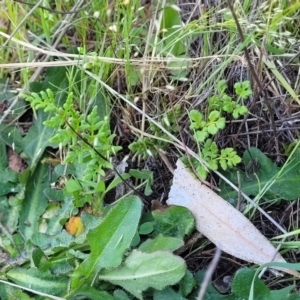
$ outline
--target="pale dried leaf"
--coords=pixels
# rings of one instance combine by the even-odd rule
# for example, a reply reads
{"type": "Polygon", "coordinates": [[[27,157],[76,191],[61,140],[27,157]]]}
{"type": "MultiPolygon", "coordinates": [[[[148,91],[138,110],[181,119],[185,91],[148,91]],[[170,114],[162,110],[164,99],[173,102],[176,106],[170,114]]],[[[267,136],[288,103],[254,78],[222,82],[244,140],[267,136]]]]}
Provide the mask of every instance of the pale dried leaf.
{"type": "MultiPolygon", "coordinates": [[[[258,264],[264,264],[271,261],[276,250],[272,245],[248,219],[240,212],[210,189],[192,176],[186,169],[182,162],[178,159],[177,164],[177,169],[175,170],[173,182],[169,196],[168,204],[183,206],[189,209],[195,217],[197,230],[199,231],[225,252],[238,258],[258,264]]],[[[280,254],[277,254],[273,261],[280,262],[286,262],[280,254]]],[[[299,273],[292,270],[280,269],[295,276],[300,277],[299,273]]]]}

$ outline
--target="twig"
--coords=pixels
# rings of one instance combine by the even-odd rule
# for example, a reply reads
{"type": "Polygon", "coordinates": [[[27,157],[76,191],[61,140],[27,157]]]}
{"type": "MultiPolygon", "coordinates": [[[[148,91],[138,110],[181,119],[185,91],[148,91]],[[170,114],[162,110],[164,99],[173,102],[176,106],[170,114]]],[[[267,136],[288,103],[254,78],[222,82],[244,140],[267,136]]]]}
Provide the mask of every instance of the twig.
{"type": "Polygon", "coordinates": [[[174,254],[179,255],[180,255],[186,251],[190,248],[198,241],[203,237],[202,233],[201,233],[197,231],[197,232],[190,237],[188,241],[186,241],[184,245],[175,251],[174,254]]]}
{"type": "Polygon", "coordinates": [[[238,189],[239,189],[238,193],[238,197],[236,209],[240,211],[241,205],[241,184],[240,173],[241,172],[237,171],[238,185],[238,189]]]}
{"type": "Polygon", "coordinates": [[[198,295],[197,300],[202,300],[204,297],[208,286],[211,281],[212,275],[216,268],[221,256],[221,249],[217,247],[216,250],[216,252],[213,259],[210,264],[205,274],[204,280],[203,281],[198,295]]]}

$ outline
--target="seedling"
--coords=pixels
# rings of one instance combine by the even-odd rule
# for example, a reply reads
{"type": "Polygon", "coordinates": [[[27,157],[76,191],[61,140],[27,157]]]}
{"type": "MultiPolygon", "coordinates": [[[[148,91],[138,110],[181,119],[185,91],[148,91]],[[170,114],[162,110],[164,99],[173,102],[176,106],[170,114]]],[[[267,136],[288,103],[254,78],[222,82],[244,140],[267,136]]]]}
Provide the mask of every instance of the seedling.
{"type": "MultiPolygon", "coordinates": [[[[226,116],[231,115],[236,119],[249,111],[246,106],[240,104],[241,99],[245,99],[251,95],[250,82],[246,81],[241,83],[237,83],[234,85],[237,96],[237,100],[235,101],[229,96],[225,92],[227,88],[226,81],[221,79],[216,86],[216,94],[208,99],[207,117],[202,113],[197,110],[193,110],[189,112],[190,120],[190,129],[194,130],[194,134],[193,136],[199,147],[199,156],[204,159],[212,170],[217,170],[220,166],[224,171],[235,166],[242,161],[233,148],[225,148],[220,151],[216,143],[212,141],[211,137],[217,134],[221,130],[225,128],[226,120],[226,116]]],[[[208,171],[205,167],[198,162],[193,160],[194,163],[199,176],[204,179],[207,177],[208,171]]]]}

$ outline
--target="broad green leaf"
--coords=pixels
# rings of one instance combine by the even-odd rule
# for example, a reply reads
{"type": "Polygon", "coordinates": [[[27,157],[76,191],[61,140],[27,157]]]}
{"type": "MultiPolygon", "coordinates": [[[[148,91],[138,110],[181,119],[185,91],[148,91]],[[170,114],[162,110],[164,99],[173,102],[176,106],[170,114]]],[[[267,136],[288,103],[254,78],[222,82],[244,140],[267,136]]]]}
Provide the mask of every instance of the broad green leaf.
{"type": "Polygon", "coordinates": [[[99,291],[92,287],[88,287],[84,288],[81,288],[79,292],[77,292],[73,297],[72,295],[72,299],[82,299],[101,300],[114,300],[114,297],[104,291],[99,291]]]}
{"type": "Polygon", "coordinates": [[[80,264],[74,273],[71,282],[71,290],[79,289],[83,284],[90,285],[95,277],[102,268],[107,268],[116,267],[120,265],[122,261],[124,251],[129,247],[137,229],[142,209],[142,204],[139,198],[132,196],[117,203],[105,217],[101,224],[90,231],[87,235],[88,243],[90,244],[91,252],[88,258],[80,264]]]}
{"type": "Polygon", "coordinates": [[[153,222],[146,222],[142,224],[139,229],[139,234],[142,235],[148,235],[154,230],[154,226],[153,222]]]}
{"type": "Polygon", "coordinates": [[[76,163],[77,164],[72,164],[64,165],[60,164],[55,167],[54,170],[54,172],[58,178],[60,176],[73,175],[77,178],[81,178],[84,176],[84,172],[87,166],[86,164],[82,164],[76,163]]]}
{"type": "Polygon", "coordinates": [[[194,277],[193,273],[192,273],[188,270],[187,269],[184,276],[179,283],[179,289],[181,294],[185,296],[188,296],[192,291],[195,287],[197,283],[194,277]]]}
{"type": "Polygon", "coordinates": [[[82,213],[81,215],[85,230],[80,236],[76,237],[69,234],[64,230],[62,230],[63,224],[68,219],[70,215],[77,213],[71,201],[66,201],[56,217],[51,218],[50,222],[48,224],[47,233],[41,233],[39,232],[33,235],[31,242],[43,250],[51,253],[59,251],[65,248],[70,248],[74,245],[79,245],[86,241],[86,235],[89,230],[99,225],[102,221],[104,217],[94,216],[86,213],[82,213]]]}
{"type": "MultiPolygon", "coordinates": [[[[249,166],[249,164],[253,164],[254,159],[256,162],[256,169],[249,168],[246,174],[241,172],[241,190],[246,194],[250,196],[256,196],[267,184],[268,186],[264,194],[264,198],[269,199],[276,199],[292,200],[297,199],[300,195],[299,189],[298,187],[300,183],[300,170],[299,166],[300,160],[300,150],[298,149],[295,151],[291,161],[288,165],[281,168],[277,167],[274,163],[257,148],[250,148],[251,157],[247,150],[244,154],[243,161],[245,166],[249,166]]],[[[220,184],[221,192],[221,196],[226,199],[233,199],[237,198],[237,192],[233,190],[223,182],[220,184]]],[[[224,172],[224,174],[233,184],[237,185],[237,169],[232,169],[229,171],[224,172]]]]}
{"type": "Polygon", "coordinates": [[[131,300],[132,298],[133,297],[129,297],[123,290],[115,290],[113,294],[114,298],[114,300],[131,300]]]}
{"type": "Polygon", "coordinates": [[[68,278],[64,276],[56,276],[49,273],[51,272],[41,272],[40,270],[36,269],[15,268],[8,271],[7,276],[9,279],[21,286],[35,290],[44,293],[57,296],[62,294],[67,291],[68,283],[68,278]]]}
{"type": "MultiPolygon", "coordinates": [[[[237,296],[241,298],[248,299],[250,291],[252,281],[255,274],[255,270],[250,269],[246,268],[245,268],[238,270],[238,271],[235,275],[232,285],[232,292],[237,296]]],[[[254,291],[255,299],[259,300],[262,299],[268,299],[267,296],[269,295],[270,291],[262,281],[258,279],[256,279],[254,285],[254,291]]]]}
{"type": "Polygon", "coordinates": [[[171,288],[170,287],[166,287],[166,288],[160,291],[156,290],[154,293],[153,298],[155,300],[171,300],[169,299],[176,300],[187,300],[187,298],[183,297],[183,296],[176,292],[171,288]]]}
{"type": "MultiPolygon", "coordinates": [[[[16,197],[9,197],[8,200],[5,196],[2,201],[1,197],[0,200],[0,218],[1,224],[8,228],[10,232],[14,232],[18,229],[19,225],[19,217],[22,201],[22,199],[21,199],[15,196],[16,197]]],[[[19,197],[21,193],[19,193],[19,197]]]]}
{"type": "Polygon", "coordinates": [[[296,294],[292,293],[294,294],[289,293],[295,288],[293,287],[295,286],[291,285],[287,287],[279,290],[276,290],[270,291],[270,294],[266,300],[276,300],[280,299],[293,300],[299,300],[300,298],[300,297],[299,293],[296,294]]]}
{"type": "Polygon", "coordinates": [[[49,88],[50,89],[54,92],[55,92],[61,88],[60,90],[63,90],[62,87],[67,81],[66,73],[67,69],[64,67],[49,67],[46,69],[46,73],[43,81],[39,82],[34,82],[30,83],[30,90],[33,92],[40,93],[38,92],[44,91],[49,88]]]}
{"type": "Polygon", "coordinates": [[[56,216],[60,208],[60,205],[57,203],[50,203],[47,208],[45,212],[42,217],[45,219],[51,219],[56,216]]]}
{"type": "Polygon", "coordinates": [[[180,292],[183,296],[187,296],[190,294],[197,284],[197,283],[194,277],[194,274],[188,270],[187,269],[183,277],[180,281],[179,284],[179,288],[180,292]]]}
{"type": "Polygon", "coordinates": [[[33,234],[38,232],[38,222],[39,218],[44,212],[47,206],[47,199],[44,194],[44,189],[50,186],[50,183],[48,173],[48,164],[39,164],[35,171],[31,176],[26,186],[25,198],[23,201],[20,215],[20,219],[19,224],[20,230],[26,240],[29,240],[33,234]]]}
{"type": "Polygon", "coordinates": [[[35,245],[42,249],[43,251],[47,251],[51,253],[59,251],[66,248],[70,248],[71,246],[76,244],[81,243],[84,241],[84,236],[74,237],[70,234],[68,234],[64,229],[60,234],[56,235],[50,235],[46,233],[42,233],[38,232],[31,237],[31,242],[35,245]]]}
{"type": "Polygon", "coordinates": [[[19,288],[13,287],[3,283],[0,283],[0,299],[3,300],[11,300],[15,299],[22,300],[31,300],[31,298],[26,294],[22,292],[21,288],[19,288]]]}
{"type": "MultiPolygon", "coordinates": [[[[48,253],[51,253],[59,251],[63,249],[70,248],[74,245],[80,245],[86,242],[86,236],[89,231],[99,225],[103,221],[103,216],[96,216],[86,213],[81,213],[81,219],[83,223],[84,227],[84,232],[78,236],[75,237],[68,233],[63,228],[63,226],[70,217],[71,214],[75,215],[79,212],[74,207],[71,202],[65,202],[61,210],[56,217],[51,218],[50,222],[48,223],[48,227],[45,233],[38,232],[32,237],[31,242],[35,245],[39,247],[48,253]]],[[[109,212],[109,209],[105,210],[109,212]]],[[[88,246],[84,247],[87,248],[88,246]]]]}
{"type": "MultiPolygon", "coordinates": [[[[74,270],[75,268],[73,264],[74,264],[74,260],[73,260],[71,255],[73,254],[72,251],[65,252],[66,254],[64,258],[52,259],[50,260],[52,261],[45,261],[45,259],[41,261],[40,268],[50,269],[48,270],[52,273],[50,274],[61,275],[65,275],[70,276],[74,270]]],[[[81,255],[77,252],[77,256],[73,255],[77,258],[81,255]]]]}
{"type": "MultiPolygon", "coordinates": [[[[13,149],[18,153],[20,153],[23,151],[24,147],[23,139],[17,127],[15,126],[8,126],[5,124],[1,124],[0,127],[0,135],[1,143],[4,147],[4,143],[5,144],[13,149]]],[[[4,156],[3,159],[5,161],[4,156]]]]}
{"type": "MultiPolygon", "coordinates": [[[[77,209],[75,208],[71,197],[63,196],[63,192],[61,191],[57,191],[56,195],[61,195],[60,199],[59,199],[61,203],[59,206],[60,207],[55,216],[51,217],[48,223],[48,225],[47,234],[51,235],[55,235],[61,232],[64,222],[71,216],[77,213],[77,209]]],[[[44,193],[47,197],[53,201],[54,200],[48,196],[53,194],[54,193],[50,193],[48,189],[47,192],[44,193]]],[[[44,212],[47,213],[47,210],[44,212]]],[[[43,217],[45,218],[44,214],[43,217]]]]}
{"type": "Polygon", "coordinates": [[[109,108],[108,103],[109,105],[109,100],[108,98],[103,91],[99,90],[97,90],[97,94],[89,100],[87,107],[87,113],[90,113],[91,108],[96,107],[97,107],[97,116],[99,116],[101,120],[105,120],[104,119],[109,113],[109,108]]]}
{"type": "Polygon", "coordinates": [[[185,41],[181,36],[181,31],[182,23],[180,15],[178,10],[177,10],[172,7],[164,7],[161,25],[160,31],[161,30],[163,37],[164,49],[162,50],[166,53],[171,53],[175,56],[179,56],[184,54],[187,52],[187,48],[184,43],[185,41]]]}
{"type": "MultiPolygon", "coordinates": [[[[287,287],[279,290],[275,290],[271,291],[265,284],[261,279],[255,278],[254,283],[254,290],[253,292],[255,300],[270,300],[285,299],[289,300],[300,299],[300,294],[295,294],[291,295],[290,293],[294,287],[293,284],[287,287]]],[[[255,270],[247,268],[244,268],[237,271],[234,278],[232,285],[232,293],[238,298],[248,299],[250,294],[250,289],[253,279],[255,275],[255,270]]]]}
{"type": "Polygon", "coordinates": [[[174,251],[178,249],[180,247],[184,245],[184,243],[182,239],[171,237],[165,237],[161,234],[160,234],[153,239],[149,239],[140,245],[139,250],[143,252],[150,253],[157,251],[164,250],[174,251]]]}
{"type": "Polygon", "coordinates": [[[119,285],[139,299],[142,299],[142,292],[151,287],[160,290],[167,286],[176,284],[184,275],[186,267],[183,259],[169,252],[161,251],[150,253],[144,253],[137,250],[134,250],[127,258],[121,268],[102,271],[99,277],[100,280],[108,281],[116,285],[119,285]]]}
{"type": "Polygon", "coordinates": [[[170,29],[174,27],[174,26],[181,25],[182,23],[179,12],[172,7],[167,7],[164,9],[162,22],[161,27],[160,29],[162,30],[166,29],[170,29]]]}
{"type": "Polygon", "coordinates": [[[195,224],[194,218],[191,212],[187,208],[178,206],[171,206],[163,210],[156,210],[152,211],[153,218],[155,219],[155,231],[157,234],[161,233],[162,235],[180,238],[183,239],[185,235],[189,235],[194,228],[195,224]]]}
{"type": "Polygon", "coordinates": [[[34,264],[34,266],[38,268],[40,265],[41,260],[44,256],[44,252],[41,249],[37,248],[32,251],[32,261],[34,264]]]}
{"type": "Polygon", "coordinates": [[[103,214],[100,216],[94,215],[87,213],[82,213],[81,215],[85,228],[89,229],[88,230],[96,228],[105,218],[107,212],[108,213],[112,208],[107,206],[103,208],[103,214]]]}
{"type": "Polygon", "coordinates": [[[3,196],[10,193],[15,193],[19,191],[20,191],[21,186],[17,187],[18,178],[19,174],[18,173],[11,170],[8,166],[8,162],[7,155],[6,146],[4,143],[0,143],[0,158],[1,156],[0,163],[0,196],[3,196]]]}
{"type": "Polygon", "coordinates": [[[36,166],[39,160],[43,154],[46,147],[54,147],[55,145],[48,140],[55,134],[55,129],[48,127],[43,124],[44,121],[51,118],[53,114],[46,113],[41,110],[37,111],[37,118],[32,126],[23,140],[24,146],[24,151],[29,159],[29,165],[33,170],[36,166]]]}

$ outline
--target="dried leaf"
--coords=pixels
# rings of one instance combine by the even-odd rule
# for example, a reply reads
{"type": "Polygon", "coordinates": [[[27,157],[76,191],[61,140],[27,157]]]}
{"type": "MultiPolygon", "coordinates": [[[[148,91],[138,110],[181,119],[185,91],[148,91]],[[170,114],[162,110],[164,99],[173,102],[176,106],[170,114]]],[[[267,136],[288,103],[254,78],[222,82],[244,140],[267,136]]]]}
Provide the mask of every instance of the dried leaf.
{"type": "MultiPolygon", "coordinates": [[[[192,212],[196,220],[196,226],[199,231],[225,252],[243,260],[259,264],[264,264],[271,261],[276,250],[272,245],[256,228],[245,216],[214,192],[195,178],[187,171],[182,162],[178,160],[170,193],[168,203],[170,205],[177,205],[186,207],[192,212]]],[[[300,277],[299,273],[292,270],[282,269],[280,270],[298,277],[300,277]]],[[[278,253],[273,261],[280,262],[286,262],[281,255],[278,253]]]]}
{"type": "Polygon", "coordinates": [[[8,152],[8,156],[9,168],[14,171],[19,173],[20,172],[24,171],[26,167],[25,163],[21,157],[10,148],[9,148],[8,152]]]}
{"type": "Polygon", "coordinates": [[[66,231],[70,234],[75,236],[79,236],[84,230],[84,227],[82,221],[81,222],[81,217],[77,216],[72,216],[66,224],[65,227],[66,231]]]}

